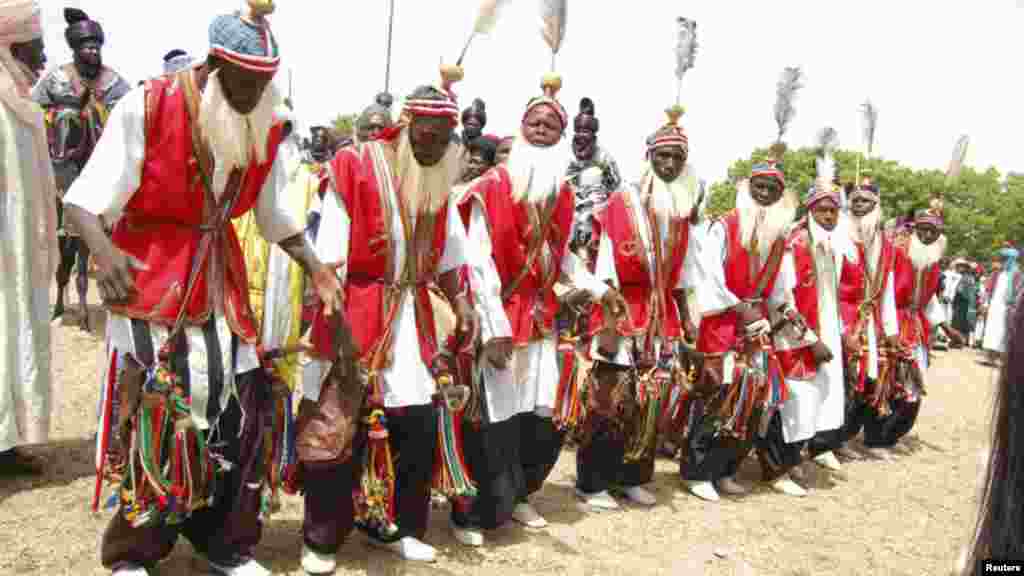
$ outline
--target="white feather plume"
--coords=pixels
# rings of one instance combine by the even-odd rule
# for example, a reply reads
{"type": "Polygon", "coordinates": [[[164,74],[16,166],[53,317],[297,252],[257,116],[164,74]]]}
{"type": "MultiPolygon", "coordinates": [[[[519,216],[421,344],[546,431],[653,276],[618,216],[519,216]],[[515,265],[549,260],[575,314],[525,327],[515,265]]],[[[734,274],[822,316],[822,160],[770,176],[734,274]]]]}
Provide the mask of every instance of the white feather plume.
{"type": "Polygon", "coordinates": [[[682,80],[686,72],[694,66],[696,50],[698,46],[696,36],[696,22],[684,17],[677,17],[678,34],[675,49],[676,63],[675,70],[675,74],[677,81],[677,104],[680,104],[682,80]]]}
{"type": "Polygon", "coordinates": [[[541,22],[541,31],[544,39],[551,49],[553,56],[557,54],[565,37],[567,16],[567,0],[540,0],[541,22]]]}
{"type": "Polygon", "coordinates": [[[956,142],[951,160],[946,173],[946,177],[951,180],[956,179],[959,175],[966,157],[970,138],[966,135],[961,135],[956,142]]]}
{"type": "Polygon", "coordinates": [[[870,158],[872,154],[876,131],[878,118],[878,108],[868,99],[861,107],[863,118],[863,135],[867,156],[870,158]]]}
{"type": "MultiPolygon", "coordinates": [[[[822,190],[829,190],[833,184],[836,173],[836,164],[834,158],[834,152],[838,147],[838,138],[835,129],[828,127],[824,127],[817,135],[816,180],[815,185],[822,190]]],[[[841,199],[841,204],[845,205],[845,201],[841,199]]]]}
{"type": "Polygon", "coordinates": [[[502,10],[509,0],[482,0],[474,24],[473,29],[469,37],[457,62],[457,65],[461,65],[467,50],[474,37],[480,35],[488,35],[493,31],[501,14],[502,10]]]}
{"type": "Polygon", "coordinates": [[[495,27],[504,7],[508,2],[508,0],[483,0],[479,9],[477,17],[474,24],[473,33],[479,35],[483,35],[490,34],[495,27]]]}

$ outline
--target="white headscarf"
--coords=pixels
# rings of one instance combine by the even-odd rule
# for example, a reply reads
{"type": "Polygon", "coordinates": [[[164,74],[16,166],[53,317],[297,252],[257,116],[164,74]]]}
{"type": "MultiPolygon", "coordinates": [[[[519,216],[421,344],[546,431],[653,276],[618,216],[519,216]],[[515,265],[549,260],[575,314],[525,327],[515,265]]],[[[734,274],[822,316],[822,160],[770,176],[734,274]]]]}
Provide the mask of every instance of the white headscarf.
{"type": "Polygon", "coordinates": [[[42,37],[42,29],[40,7],[36,0],[0,0],[0,98],[23,122],[31,124],[41,124],[42,120],[39,110],[30,100],[30,92],[36,75],[23,64],[15,59],[11,53],[11,44],[28,42],[42,37]]]}
{"type": "Polygon", "coordinates": [[[39,286],[47,286],[56,269],[59,258],[56,236],[56,191],[42,111],[29,97],[35,74],[11,55],[11,44],[33,41],[43,36],[40,6],[36,0],[0,0],[0,100],[32,133],[33,146],[31,151],[19,151],[18,153],[31,153],[36,163],[35,173],[38,178],[39,202],[32,203],[41,209],[42,213],[36,214],[35,223],[39,230],[38,246],[48,264],[45,276],[36,279],[39,286]]]}

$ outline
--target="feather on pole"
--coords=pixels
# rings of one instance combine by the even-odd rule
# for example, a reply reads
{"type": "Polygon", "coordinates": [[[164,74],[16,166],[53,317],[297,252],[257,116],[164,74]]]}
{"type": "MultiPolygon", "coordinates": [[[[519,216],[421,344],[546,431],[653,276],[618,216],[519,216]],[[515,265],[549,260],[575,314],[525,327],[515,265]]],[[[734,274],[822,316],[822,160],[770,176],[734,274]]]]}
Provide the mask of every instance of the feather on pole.
{"type": "Polygon", "coordinates": [[[833,184],[836,173],[836,166],[834,158],[834,152],[838,147],[838,139],[836,129],[829,127],[825,127],[817,134],[816,181],[816,185],[824,189],[830,188],[833,184]]]}
{"type": "Polygon", "coordinates": [[[567,0],[540,0],[541,22],[541,32],[544,39],[552,51],[552,73],[555,67],[555,58],[565,37],[567,18],[567,0]]]}
{"type": "Polygon", "coordinates": [[[953,180],[958,178],[965,160],[969,144],[969,137],[966,135],[961,135],[956,142],[951,160],[946,172],[947,180],[953,180]]]}
{"type": "Polygon", "coordinates": [[[678,35],[675,49],[676,63],[675,74],[677,81],[677,94],[676,101],[677,105],[681,105],[681,86],[683,78],[686,72],[694,66],[696,50],[698,46],[696,36],[696,22],[684,17],[677,17],[678,35]]]}
{"type": "Polygon", "coordinates": [[[803,87],[803,76],[800,67],[786,67],[783,72],[777,84],[777,97],[774,109],[774,116],[778,127],[777,142],[781,142],[783,136],[795,114],[794,102],[797,91],[803,87]]]}
{"type": "Polygon", "coordinates": [[[872,156],[873,150],[873,146],[876,132],[878,116],[878,109],[869,99],[862,104],[861,109],[863,117],[863,134],[866,152],[868,159],[872,156]]]}
{"type": "Polygon", "coordinates": [[[483,0],[477,14],[472,32],[471,32],[456,64],[460,66],[473,39],[479,35],[486,35],[491,33],[495,27],[500,16],[503,8],[508,2],[508,0],[483,0]]]}

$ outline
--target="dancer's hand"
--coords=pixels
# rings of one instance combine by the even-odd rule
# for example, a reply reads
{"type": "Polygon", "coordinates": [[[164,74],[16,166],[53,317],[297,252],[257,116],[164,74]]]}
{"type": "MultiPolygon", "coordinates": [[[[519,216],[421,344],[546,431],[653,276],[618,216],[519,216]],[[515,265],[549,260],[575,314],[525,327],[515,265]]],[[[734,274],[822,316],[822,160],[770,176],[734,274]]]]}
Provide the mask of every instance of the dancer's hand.
{"type": "Polygon", "coordinates": [[[819,365],[831,362],[834,356],[831,350],[820,340],[812,346],[812,351],[816,364],[819,365]]]}
{"type": "Polygon", "coordinates": [[[331,316],[336,312],[341,312],[344,299],[342,288],[336,274],[336,270],[341,267],[344,263],[333,263],[331,264],[321,264],[315,268],[311,276],[312,280],[313,286],[319,298],[324,304],[324,312],[325,316],[331,316]]]}
{"type": "Polygon", "coordinates": [[[106,304],[122,304],[130,300],[137,292],[133,272],[137,270],[148,270],[147,266],[135,257],[123,252],[111,243],[107,242],[103,249],[94,255],[98,269],[97,282],[101,297],[106,304]]]}
{"type": "Polygon", "coordinates": [[[497,370],[503,370],[508,368],[514,350],[513,346],[513,342],[511,338],[493,338],[484,347],[483,353],[489,363],[497,370]]]}

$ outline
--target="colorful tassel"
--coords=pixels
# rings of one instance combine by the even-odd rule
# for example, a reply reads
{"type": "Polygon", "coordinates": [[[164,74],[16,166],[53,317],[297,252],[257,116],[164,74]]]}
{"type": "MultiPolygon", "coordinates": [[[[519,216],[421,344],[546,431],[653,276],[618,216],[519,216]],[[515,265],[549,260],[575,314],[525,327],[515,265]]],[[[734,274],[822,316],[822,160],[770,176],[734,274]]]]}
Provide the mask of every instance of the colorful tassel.
{"type": "Polygon", "coordinates": [[[476,497],[477,489],[465,460],[462,439],[462,423],[461,412],[453,414],[444,402],[440,402],[437,411],[439,437],[435,453],[434,473],[432,487],[434,491],[450,499],[458,497],[476,497]]]}
{"type": "Polygon", "coordinates": [[[356,510],[356,522],[361,525],[386,537],[395,534],[398,529],[395,523],[395,505],[394,501],[395,479],[386,425],[386,419],[383,409],[372,409],[364,419],[368,432],[368,441],[364,458],[363,474],[360,484],[355,491],[354,498],[356,510]]]}

